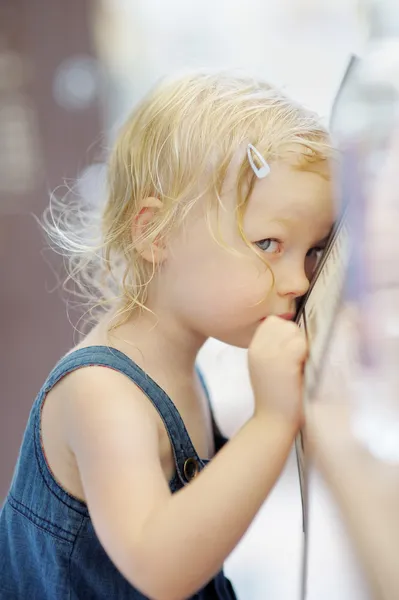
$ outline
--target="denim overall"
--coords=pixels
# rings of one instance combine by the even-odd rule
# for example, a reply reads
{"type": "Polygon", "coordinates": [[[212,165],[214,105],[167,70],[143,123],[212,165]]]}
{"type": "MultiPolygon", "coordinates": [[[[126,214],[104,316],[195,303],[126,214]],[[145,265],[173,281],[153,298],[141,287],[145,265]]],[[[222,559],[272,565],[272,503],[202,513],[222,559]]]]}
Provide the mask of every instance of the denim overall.
{"type": "MultiPolygon", "coordinates": [[[[145,596],[129,584],[112,563],[96,536],[86,504],[67,493],[55,480],[46,462],[41,444],[40,423],[41,411],[46,395],[56,383],[69,373],[81,367],[99,365],[119,371],[129,377],[148,397],[162,418],[172,443],[175,460],[176,472],[169,485],[172,493],[182,488],[208,462],[198,457],[179,413],[168,395],[126,355],[115,349],[102,346],[94,346],[75,351],[62,359],[51,372],[34,403],[28,421],[10,489],[0,515],[0,600],[144,600],[145,596]]],[[[236,600],[231,584],[221,571],[202,589],[192,596],[192,600],[236,600]]],[[[219,432],[213,419],[216,451],[220,449],[226,441],[219,432]]]]}

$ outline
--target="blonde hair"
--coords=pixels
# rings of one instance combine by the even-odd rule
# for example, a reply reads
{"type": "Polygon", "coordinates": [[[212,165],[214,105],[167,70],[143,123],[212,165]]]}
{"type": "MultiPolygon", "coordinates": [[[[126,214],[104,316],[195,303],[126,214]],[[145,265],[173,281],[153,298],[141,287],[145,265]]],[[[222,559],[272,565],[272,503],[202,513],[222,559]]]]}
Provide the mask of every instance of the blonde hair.
{"type": "MultiPolygon", "coordinates": [[[[221,203],[222,188],[228,168],[234,156],[243,144],[252,143],[268,162],[278,159],[289,160],[297,169],[312,170],[312,163],[329,160],[332,151],[328,135],[317,115],[294,102],[270,84],[247,77],[224,73],[195,72],[162,83],[155,88],[132,113],[120,131],[109,159],[108,171],[107,200],[101,216],[92,209],[53,199],[44,219],[44,226],[50,239],[67,260],[68,280],[77,283],[74,292],[87,301],[92,315],[95,309],[107,309],[116,303],[120,319],[139,307],[145,309],[148,286],[157,268],[141,258],[138,246],[167,238],[171,231],[181,224],[195,202],[208,194],[210,204],[221,203]],[[142,208],[141,201],[148,197],[158,197],[164,204],[139,239],[132,239],[132,224],[142,208]],[[98,235],[88,243],[81,234],[96,223],[100,225],[98,235]]],[[[244,153],[237,175],[237,224],[244,241],[243,216],[256,179],[244,153]]]]}

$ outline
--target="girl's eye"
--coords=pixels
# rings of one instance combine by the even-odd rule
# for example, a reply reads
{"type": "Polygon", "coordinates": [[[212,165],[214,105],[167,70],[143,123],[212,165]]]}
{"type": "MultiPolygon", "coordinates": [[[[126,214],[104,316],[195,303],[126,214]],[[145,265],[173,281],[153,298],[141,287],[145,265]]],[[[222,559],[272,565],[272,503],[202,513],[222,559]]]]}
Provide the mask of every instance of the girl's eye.
{"type": "Polygon", "coordinates": [[[306,256],[307,261],[308,265],[308,269],[313,273],[318,266],[325,250],[325,249],[324,245],[323,247],[315,247],[309,250],[306,256]]]}
{"type": "Polygon", "coordinates": [[[266,239],[255,243],[262,251],[269,253],[278,253],[280,250],[281,243],[277,240],[273,239],[266,239]]]}

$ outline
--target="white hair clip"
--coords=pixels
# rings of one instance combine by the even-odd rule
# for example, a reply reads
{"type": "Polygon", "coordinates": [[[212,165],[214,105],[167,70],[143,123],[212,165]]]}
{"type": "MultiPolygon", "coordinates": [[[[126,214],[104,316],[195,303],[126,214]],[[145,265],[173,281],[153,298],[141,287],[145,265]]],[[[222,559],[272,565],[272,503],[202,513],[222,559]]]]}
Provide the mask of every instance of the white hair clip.
{"type": "Polygon", "coordinates": [[[269,165],[260,153],[252,144],[248,144],[247,149],[247,154],[250,165],[256,176],[260,179],[262,179],[269,175],[270,171],[270,167],[269,165]],[[254,154],[261,166],[259,167],[255,165],[254,158],[254,154]]]}

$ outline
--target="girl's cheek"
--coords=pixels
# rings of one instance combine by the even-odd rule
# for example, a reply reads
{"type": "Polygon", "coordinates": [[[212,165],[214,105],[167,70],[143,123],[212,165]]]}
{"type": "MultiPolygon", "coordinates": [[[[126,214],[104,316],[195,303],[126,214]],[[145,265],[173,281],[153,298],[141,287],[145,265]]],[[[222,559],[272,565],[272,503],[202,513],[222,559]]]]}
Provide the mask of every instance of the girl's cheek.
{"type": "Polygon", "coordinates": [[[248,283],[247,286],[247,296],[251,306],[260,305],[267,302],[273,289],[274,275],[270,268],[265,265],[255,271],[254,270],[254,275],[248,283]]]}

